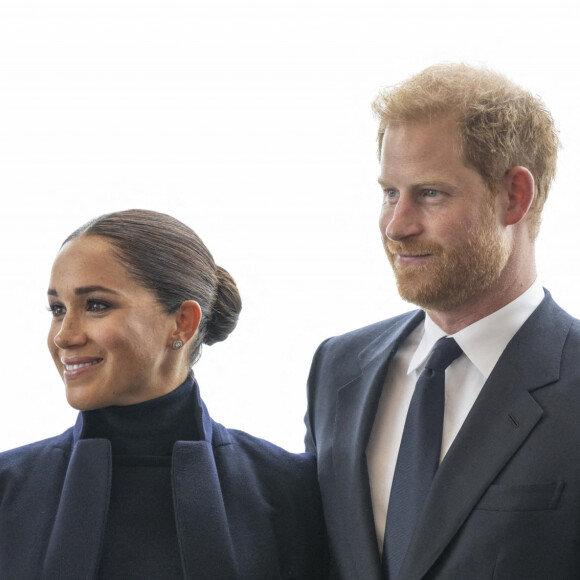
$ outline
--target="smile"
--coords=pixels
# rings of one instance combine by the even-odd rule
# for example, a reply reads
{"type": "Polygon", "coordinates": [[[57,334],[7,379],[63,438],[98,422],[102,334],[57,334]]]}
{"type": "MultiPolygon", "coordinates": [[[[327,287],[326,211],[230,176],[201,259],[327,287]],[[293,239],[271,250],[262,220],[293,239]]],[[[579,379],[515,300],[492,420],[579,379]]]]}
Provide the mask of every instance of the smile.
{"type": "Polygon", "coordinates": [[[100,359],[92,362],[77,364],[65,364],[65,367],[67,371],[71,371],[90,366],[94,365],[99,363],[102,359],[100,359]]]}
{"type": "Polygon", "coordinates": [[[100,364],[103,360],[102,358],[84,357],[75,357],[73,358],[61,359],[61,362],[64,368],[64,376],[71,379],[84,374],[92,367],[100,364]]]}

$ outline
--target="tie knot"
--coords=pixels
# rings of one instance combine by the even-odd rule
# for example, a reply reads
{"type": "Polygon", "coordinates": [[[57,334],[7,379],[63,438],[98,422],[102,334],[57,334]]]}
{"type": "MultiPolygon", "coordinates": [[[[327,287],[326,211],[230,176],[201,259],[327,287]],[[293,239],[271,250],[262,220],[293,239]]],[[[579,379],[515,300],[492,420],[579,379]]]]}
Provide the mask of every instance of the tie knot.
{"type": "Polygon", "coordinates": [[[443,371],[456,359],[462,354],[462,350],[455,340],[453,338],[445,337],[438,340],[433,348],[427,361],[425,367],[437,371],[443,371]]]}

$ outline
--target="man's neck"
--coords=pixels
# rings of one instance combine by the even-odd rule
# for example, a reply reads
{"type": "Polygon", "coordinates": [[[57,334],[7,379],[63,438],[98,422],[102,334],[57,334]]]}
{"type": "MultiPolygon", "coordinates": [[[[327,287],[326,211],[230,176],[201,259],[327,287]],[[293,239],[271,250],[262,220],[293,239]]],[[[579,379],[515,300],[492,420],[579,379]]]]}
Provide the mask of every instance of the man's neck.
{"type": "Polygon", "coordinates": [[[536,272],[534,267],[527,276],[518,276],[516,280],[500,281],[472,300],[450,311],[439,311],[427,309],[426,311],[430,318],[442,329],[450,335],[454,334],[502,308],[523,294],[533,283],[536,277],[536,272]]]}

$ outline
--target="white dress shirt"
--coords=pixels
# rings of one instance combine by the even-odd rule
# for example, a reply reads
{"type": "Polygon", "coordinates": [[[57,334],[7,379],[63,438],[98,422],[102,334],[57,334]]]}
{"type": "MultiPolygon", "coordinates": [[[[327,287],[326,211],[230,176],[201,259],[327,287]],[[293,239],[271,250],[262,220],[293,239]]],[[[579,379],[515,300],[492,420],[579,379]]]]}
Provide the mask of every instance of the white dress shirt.
{"type": "MultiPolygon", "coordinates": [[[[382,553],[387,510],[391,487],[406,416],[417,380],[435,343],[441,338],[448,335],[426,315],[424,323],[415,328],[393,357],[389,367],[366,451],[373,510],[378,544],[382,553]]],[[[441,455],[441,460],[445,456],[482,388],[508,343],[544,298],[544,292],[537,279],[529,289],[513,301],[499,310],[452,335],[464,353],[446,369],[445,392],[445,408],[441,455]]]]}

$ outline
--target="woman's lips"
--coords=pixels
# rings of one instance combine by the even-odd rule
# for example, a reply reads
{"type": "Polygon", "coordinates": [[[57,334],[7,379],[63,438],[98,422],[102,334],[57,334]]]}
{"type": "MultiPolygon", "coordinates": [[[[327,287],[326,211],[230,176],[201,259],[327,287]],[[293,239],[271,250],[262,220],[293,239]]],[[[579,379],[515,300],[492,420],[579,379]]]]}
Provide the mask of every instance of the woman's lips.
{"type": "Polygon", "coordinates": [[[102,362],[103,358],[93,357],[76,357],[72,358],[65,358],[61,359],[61,363],[63,364],[64,368],[63,374],[65,378],[70,379],[75,378],[88,372],[92,371],[94,367],[102,362]]]}

